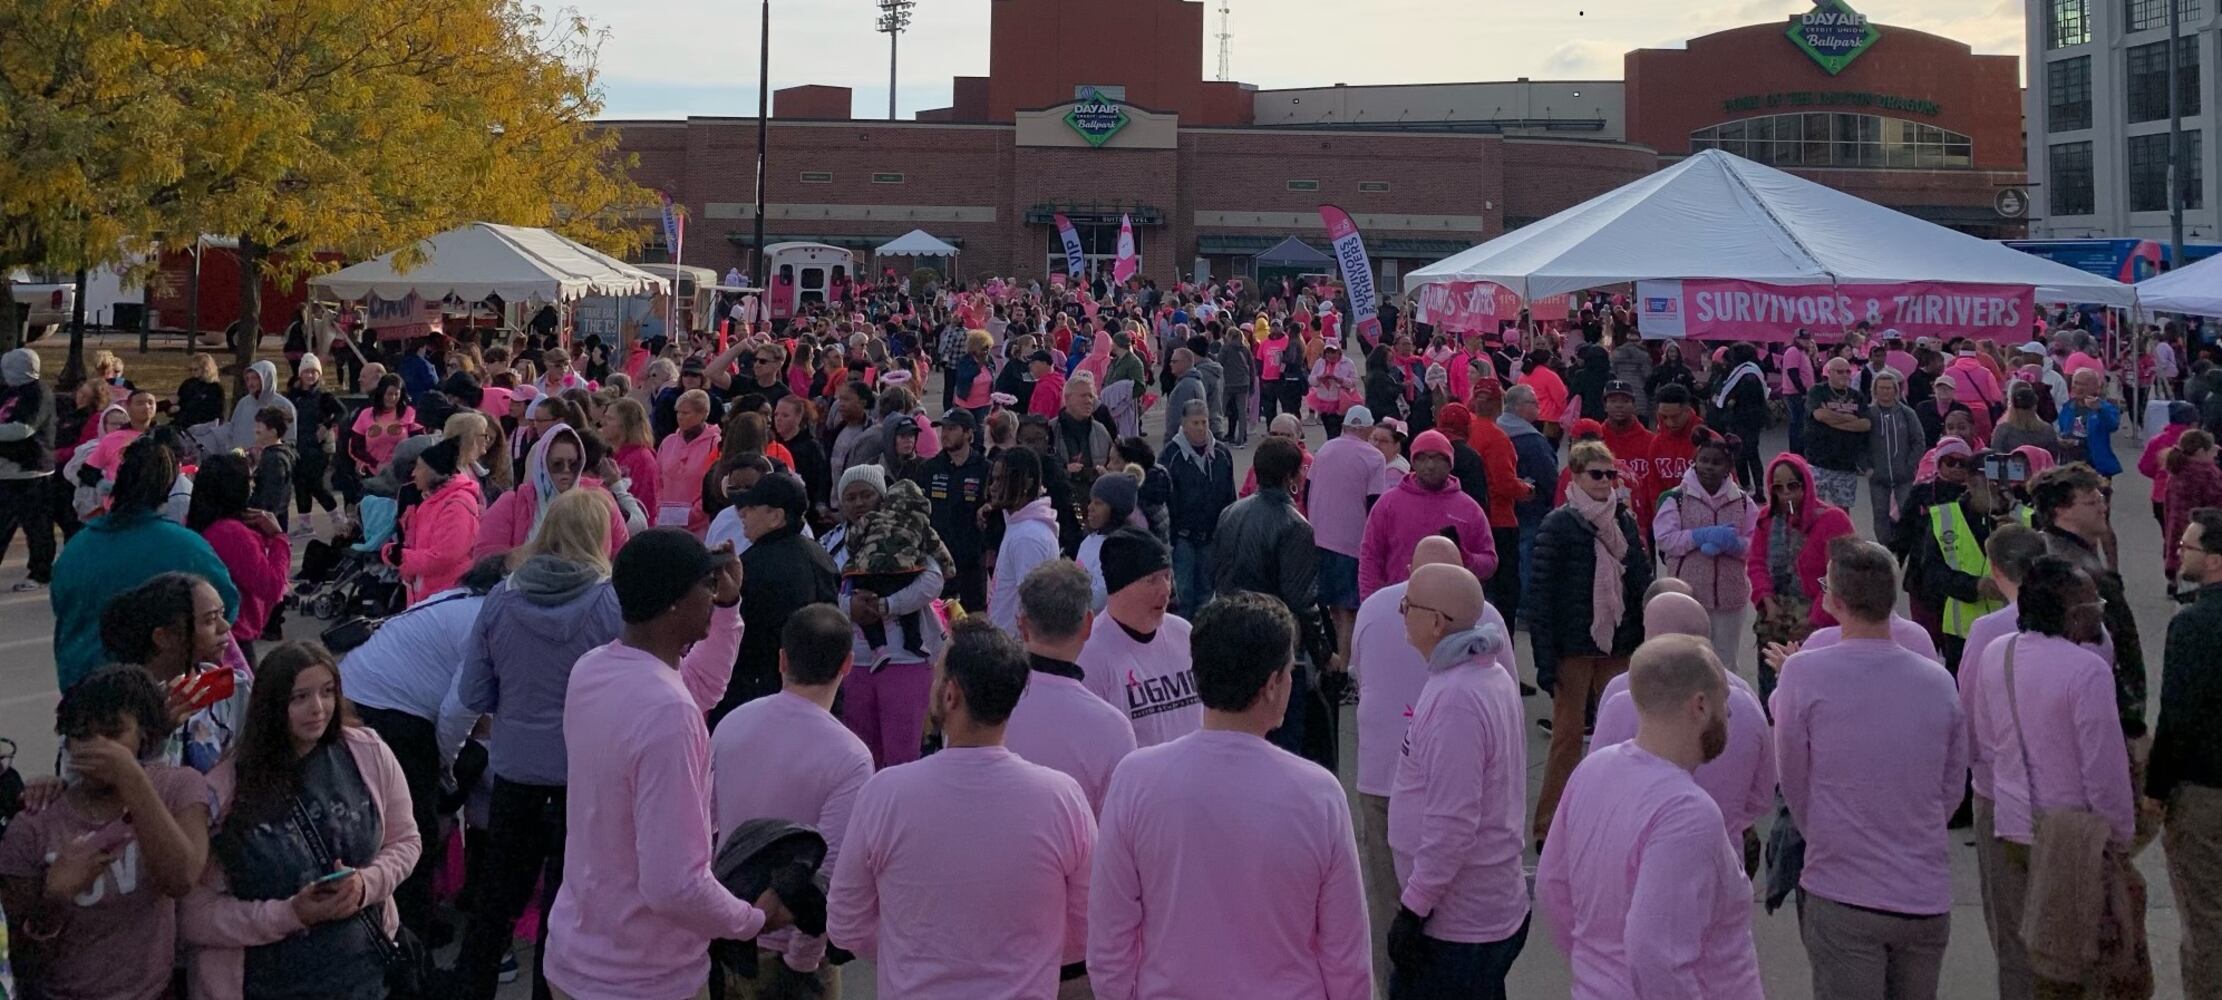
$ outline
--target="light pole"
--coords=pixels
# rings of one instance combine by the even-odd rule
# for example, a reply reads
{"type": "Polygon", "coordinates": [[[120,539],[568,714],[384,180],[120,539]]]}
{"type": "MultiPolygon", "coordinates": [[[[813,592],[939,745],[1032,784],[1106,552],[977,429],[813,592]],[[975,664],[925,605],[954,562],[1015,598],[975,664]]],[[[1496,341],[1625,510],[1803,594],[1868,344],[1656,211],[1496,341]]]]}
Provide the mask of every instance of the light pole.
{"type": "Polygon", "coordinates": [[[876,0],[881,12],[877,22],[877,30],[888,34],[890,39],[890,89],[888,97],[888,120],[895,120],[897,116],[897,54],[899,35],[910,26],[911,10],[915,5],[915,0],[876,0]]]}
{"type": "Polygon", "coordinates": [[[755,210],[752,242],[754,255],[752,270],[754,288],[767,288],[767,264],[765,254],[765,230],[768,124],[768,75],[770,12],[770,0],[762,0],[760,44],[759,106],[755,184],[755,210]]]}
{"type": "Polygon", "coordinates": [[[2168,178],[2171,237],[2170,268],[2184,266],[2183,179],[2183,143],[2178,86],[2178,69],[2177,65],[2180,0],[2165,0],[2168,4],[2168,43],[2166,53],[2168,64],[2167,84],[2170,120],[2168,178]]]}

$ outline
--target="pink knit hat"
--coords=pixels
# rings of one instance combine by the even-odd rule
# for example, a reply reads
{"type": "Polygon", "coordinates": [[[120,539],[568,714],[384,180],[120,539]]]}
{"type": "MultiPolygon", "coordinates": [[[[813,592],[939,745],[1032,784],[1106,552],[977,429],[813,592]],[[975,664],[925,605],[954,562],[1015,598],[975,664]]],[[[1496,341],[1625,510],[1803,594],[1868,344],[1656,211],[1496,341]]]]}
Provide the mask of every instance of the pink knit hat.
{"type": "Polygon", "coordinates": [[[1431,429],[1416,436],[1410,447],[1410,454],[1415,458],[1422,454],[1437,454],[1447,459],[1452,457],[1453,453],[1449,439],[1439,431],[1431,429]]]}

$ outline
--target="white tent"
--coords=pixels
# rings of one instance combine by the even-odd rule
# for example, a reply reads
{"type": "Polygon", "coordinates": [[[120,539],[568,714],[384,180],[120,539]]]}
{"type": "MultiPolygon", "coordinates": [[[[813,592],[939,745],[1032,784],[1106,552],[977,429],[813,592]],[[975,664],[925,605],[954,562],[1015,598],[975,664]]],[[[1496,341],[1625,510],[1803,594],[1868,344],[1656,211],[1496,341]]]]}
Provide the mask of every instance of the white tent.
{"type": "Polygon", "coordinates": [[[874,253],[880,256],[915,256],[938,257],[954,256],[959,252],[958,248],[920,229],[914,229],[908,233],[878,247],[874,253]]]}
{"type": "Polygon", "coordinates": [[[1776,285],[1869,284],[1919,281],[2035,287],[2038,301],[2130,305],[2138,293],[2128,286],[1937,225],[1719,150],[1706,150],[1656,173],[1404,276],[1408,290],[1430,283],[1486,281],[1505,286],[1527,300],[1642,279],[1736,279],[1776,285]]]}
{"type": "Polygon", "coordinates": [[[373,296],[387,300],[402,300],[412,293],[429,302],[452,297],[471,303],[496,295],[508,302],[568,302],[591,295],[630,296],[667,290],[665,280],[550,231],[476,222],[424,240],[424,258],[405,271],[394,265],[399,250],[309,280],[312,288],[348,302],[373,296]]]}
{"type": "Polygon", "coordinates": [[[2222,255],[2208,258],[2141,282],[2135,286],[2141,306],[2148,311],[2205,316],[2222,316],[2222,255]]]}

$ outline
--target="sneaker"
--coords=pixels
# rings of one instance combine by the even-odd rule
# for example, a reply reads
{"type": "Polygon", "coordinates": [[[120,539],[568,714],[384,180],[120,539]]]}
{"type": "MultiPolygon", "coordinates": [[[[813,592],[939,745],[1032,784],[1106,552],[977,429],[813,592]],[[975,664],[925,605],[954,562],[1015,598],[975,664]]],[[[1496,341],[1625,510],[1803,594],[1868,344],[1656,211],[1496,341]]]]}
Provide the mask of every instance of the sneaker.
{"type": "Polygon", "coordinates": [[[45,589],[47,584],[41,581],[26,579],[14,584],[10,591],[17,593],[27,593],[39,591],[45,589]]]}
{"type": "Polygon", "coordinates": [[[516,982],[520,976],[520,966],[513,951],[505,954],[500,964],[497,979],[502,984],[508,984],[516,982]]]}

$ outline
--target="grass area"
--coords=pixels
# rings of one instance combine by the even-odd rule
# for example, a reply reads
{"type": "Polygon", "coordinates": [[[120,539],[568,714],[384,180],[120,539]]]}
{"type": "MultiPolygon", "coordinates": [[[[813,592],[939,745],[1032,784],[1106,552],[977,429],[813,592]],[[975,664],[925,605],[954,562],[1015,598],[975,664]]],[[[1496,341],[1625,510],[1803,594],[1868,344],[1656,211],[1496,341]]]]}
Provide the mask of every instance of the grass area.
{"type": "MultiPolygon", "coordinates": [[[[187,351],[184,338],[177,335],[156,335],[150,338],[148,352],[140,353],[137,332],[97,332],[89,330],[84,339],[85,358],[88,365],[97,352],[104,350],[114,353],[124,363],[125,377],[137,385],[165,397],[184,380],[193,353],[209,353],[215,357],[226,378],[230,377],[230,353],[219,344],[212,348],[187,351]]],[[[30,346],[40,355],[43,375],[50,381],[58,378],[67,360],[70,340],[65,333],[57,333],[30,346]]],[[[276,336],[265,336],[261,356],[274,356],[276,336]]]]}

